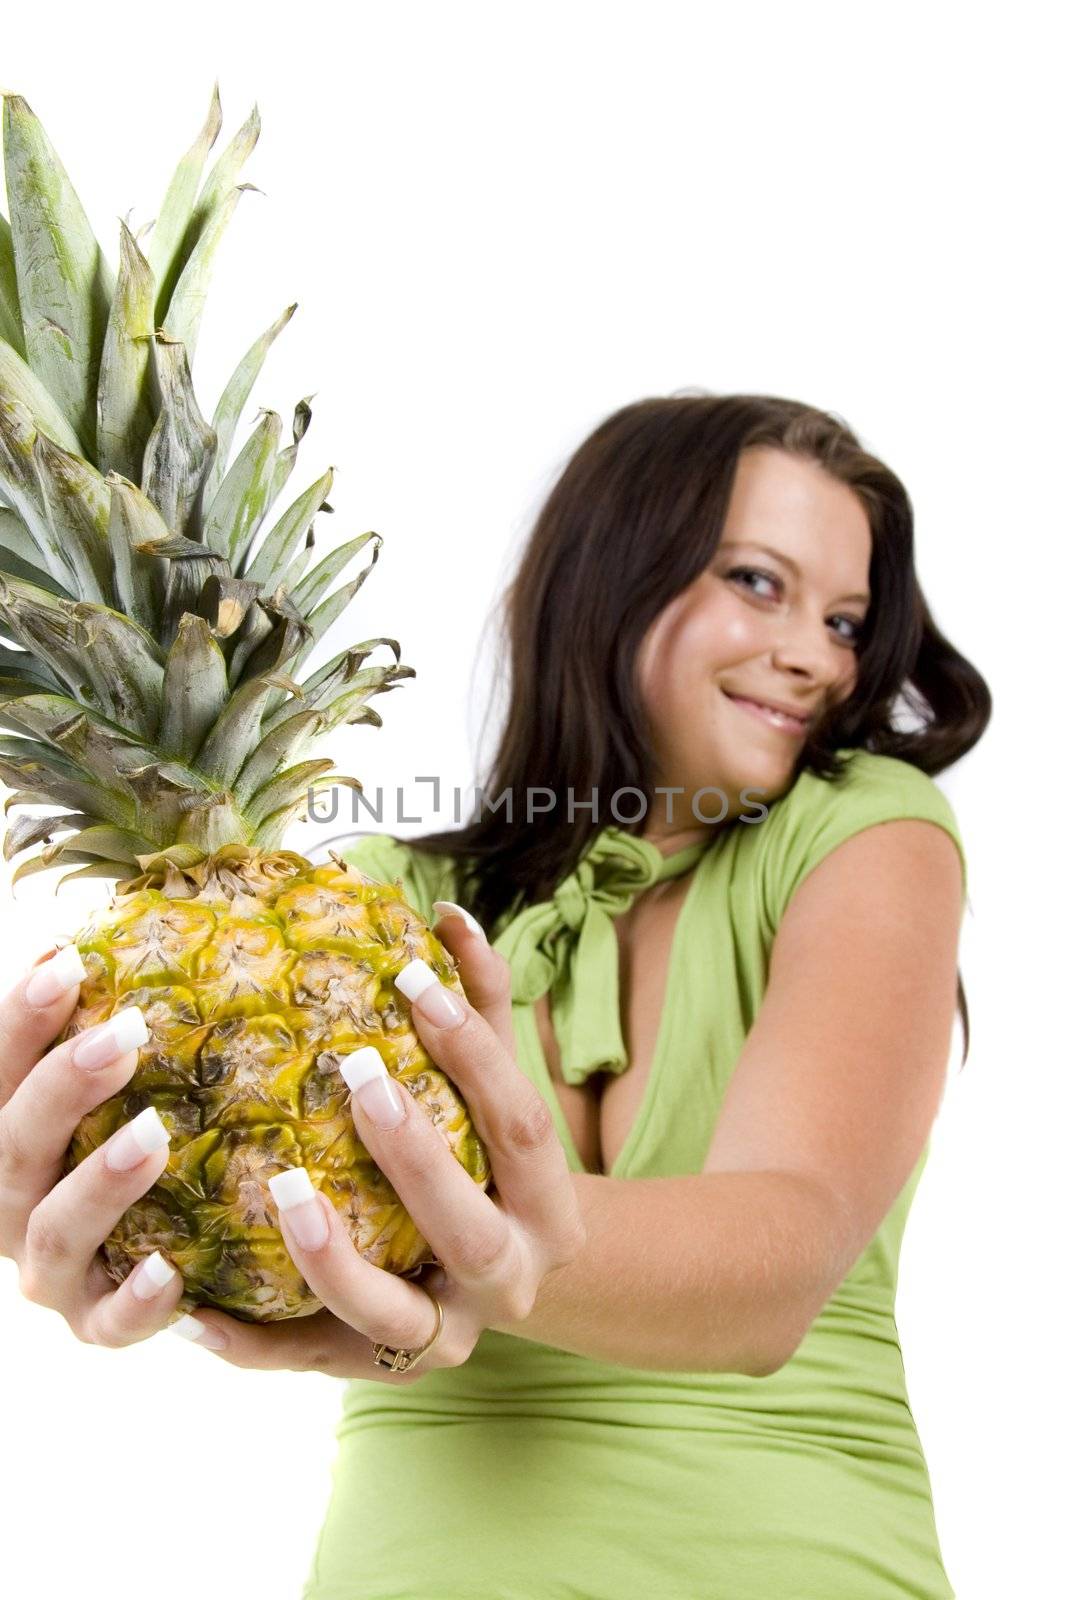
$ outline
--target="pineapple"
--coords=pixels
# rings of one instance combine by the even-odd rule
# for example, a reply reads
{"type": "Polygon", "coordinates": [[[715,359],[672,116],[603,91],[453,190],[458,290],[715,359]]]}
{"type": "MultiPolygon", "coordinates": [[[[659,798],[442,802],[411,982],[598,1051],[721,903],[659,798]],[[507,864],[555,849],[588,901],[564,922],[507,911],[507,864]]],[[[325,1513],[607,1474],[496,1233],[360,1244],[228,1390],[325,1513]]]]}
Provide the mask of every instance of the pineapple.
{"type": "Polygon", "coordinates": [[[267,526],[311,419],[307,399],[296,406],[291,443],[283,446],[279,414],[266,410],[231,464],[235,426],[271,344],[296,309],[292,305],[246,352],[207,424],[195,396],[190,372],[213,255],[244,187],[235,178],[259,136],[256,110],[203,178],[222,121],[217,84],[205,125],[175,171],[146,247],[120,222],[118,274],[113,277],[60,160],[24,98],[4,96],[4,162],[11,223],[0,217],[0,663],[0,776],[20,811],[3,840],[7,859],[39,846],[12,878],[70,864],[68,877],[112,879],[113,896],[74,938],[88,971],[68,1035],[139,1005],[151,1032],[129,1085],[80,1121],[67,1154],[68,1171],[150,1103],[172,1134],[167,1168],[148,1194],[128,1210],[103,1246],[107,1269],[117,1282],[158,1247],[184,1275],[183,1310],[206,1304],[253,1323],[309,1314],[321,1308],[287,1255],[267,1179],[300,1164],[335,1205],[356,1247],[373,1265],[413,1275],[433,1253],[355,1132],[338,1058],[372,1042],[481,1188],[491,1181],[485,1149],[459,1093],[423,1050],[395,976],[415,956],[462,993],[455,961],[394,884],[380,884],[335,857],[319,866],[282,847],[286,829],[318,787],[359,782],[333,775],[329,758],[309,754],[317,738],[344,723],[381,723],[368,701],[412,676],[394,639],[365,639],[307,675],[303,663],[378,560],[379,535],[365,532],[311,565],[314,516],[329,511],[330,470],[267,526]],[[370,563],[333,593],[330,586],[369,544],[370,563]],[[393,653],[387,665],[363,665],[379,646],[393,653]]]}

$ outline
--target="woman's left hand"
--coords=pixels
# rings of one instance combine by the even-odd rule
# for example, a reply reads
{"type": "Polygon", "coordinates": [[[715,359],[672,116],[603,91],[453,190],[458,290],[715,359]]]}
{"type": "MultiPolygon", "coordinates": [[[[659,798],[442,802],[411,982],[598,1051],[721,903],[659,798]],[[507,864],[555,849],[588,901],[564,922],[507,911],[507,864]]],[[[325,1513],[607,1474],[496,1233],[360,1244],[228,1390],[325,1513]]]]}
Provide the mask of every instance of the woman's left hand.
{"type": "Polygon", "coordinates": [[[486,1327],[528,1317],[545,1274],[572,1261],[585,1244],[585,1230],[567,1163],[546,1102],[516,1064],[511,1018],[510,971],[506,960],[441,901],[442,913],[434,931],[457,961],[467,1000],[435,981],[411,1003],[417,1032],[428,1054],[456,1085],[488,1150],[495,1192],[492,1198],[472,1180],[418,1103],[395,1078],[404,1117],[394,1129],[375,1126],[356,1092],[350,1101],[358,1135],[393,1186],[439,1262],[414,1283],[372,1265],[359,1255],[331,1202],[321,1193],[280,1215],[283,1238],[297,1268],[325,1309],[308,1317],[255,1326],[213,1310],[198,1311],[182,1328],[209,1349],[211,1334],[226,1340],[220,1356],[238,1367],[318,1371],[343,1378],[365,1377],[393,1384],[410,1384],[435,1367],[454,1367],[466,1361],[486,1327]],[[442,1332],[408,1375],[373,1361],[372,1344],[416,1352],[432,1339],[438,1320],[425,1286],[438,1298],[443,1314],[442,1332]],[[301,1247],[293,1228],[320,1219],[327,1225],[318,1248],[301,1247]],[[450,1024],[430,1019],[442,997],[455,1001],[460,1016],[450,1024]]]}

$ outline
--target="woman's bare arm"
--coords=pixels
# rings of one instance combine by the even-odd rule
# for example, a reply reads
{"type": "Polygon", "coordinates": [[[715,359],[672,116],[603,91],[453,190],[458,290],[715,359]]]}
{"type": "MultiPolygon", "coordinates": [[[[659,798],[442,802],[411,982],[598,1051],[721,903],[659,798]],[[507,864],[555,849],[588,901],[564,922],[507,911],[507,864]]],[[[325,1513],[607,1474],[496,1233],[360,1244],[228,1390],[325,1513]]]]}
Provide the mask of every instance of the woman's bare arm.
{"type": "Polygon", "coordinates": [[[840,845],[805,879],[790,902],[775,941],[766,996],[731,1077],[702,1175],[630,1181],[573,1173],[588,1239],[577,1259],[544,1279],[532,1315],[501,1330],[615,1363],[659,1369],[772,1373],[792,1356],[812,1322],[873,1236],[920,1156],[943,1093],[954,1011],[963,879],[957,850],[946,831],[927,821],[901,820],[871,826],[840,845]]]}
{"type": "Polygon", "coordinates": [[[665,1178],[618,1179],[583,1173],[571,1174],[586,1229],[587,1245],[573,1262],[543,1278],[532,1312],[521,1322],[494,1322],[495,1329],[610,1363],[661,1371],[720,1371],[761,1377],[778,1369],[786,1357],[785,1344],[809,1300],[811,1277],[825,1275],[827,1259],[836,1251],[837,1212],[815,1184],[785,1172],[730,1172],[665,1178]]]}

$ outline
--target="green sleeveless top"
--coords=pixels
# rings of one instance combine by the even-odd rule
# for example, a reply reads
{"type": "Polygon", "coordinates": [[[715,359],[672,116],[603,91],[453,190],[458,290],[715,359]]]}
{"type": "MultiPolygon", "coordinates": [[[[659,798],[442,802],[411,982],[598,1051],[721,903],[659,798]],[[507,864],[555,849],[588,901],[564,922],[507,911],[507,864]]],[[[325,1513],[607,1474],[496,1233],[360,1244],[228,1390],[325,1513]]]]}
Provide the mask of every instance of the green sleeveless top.
{"type": "MultiPolygon", "coordinates": [[[[874,1237],[784,1368],[765,1378],[709,1372],[656,1372],[603,1363],[513,1336],[488,1331],[462,1367],[434,1370],[405,1390],[356,1379],[344,1388],[332,1493],[304,1600],[646,1600],[647,1596],[731,1600],[953,1600],[937,1540],[927,1469],[909,1405],[893,1307],[903,1226],[928,1153],[928,1144],[874,1237]]],[[[518,1061],[550,1106],[572,1171],[583,1170],[550,1078],[533,1017],[533,1000],[548,992],[565,1077],[578,1082],[593,1069],[624,1071],[613,919],[663,876],[693,872],[675,929],[654,1060],[638,1114],[609,1176],[619,1179],[700,1173],[726,1086],[764,995],[775,931],[800,881],[838,844],[868,826],[898,818],[929,819],[962,845],[952,807],[930,777],[897,759],[853,751],[839,784],[803,772],[760,822],[735,824],[672,856],[608,826],[549,902],[527,908],[493,939],[511,961],[518,1061]]],[[[372,876],[400,882],[412,904],[431,922],[433,899],[457,899],[455,864],[378,835],[357,840],[345,857],[372,876]]]]}

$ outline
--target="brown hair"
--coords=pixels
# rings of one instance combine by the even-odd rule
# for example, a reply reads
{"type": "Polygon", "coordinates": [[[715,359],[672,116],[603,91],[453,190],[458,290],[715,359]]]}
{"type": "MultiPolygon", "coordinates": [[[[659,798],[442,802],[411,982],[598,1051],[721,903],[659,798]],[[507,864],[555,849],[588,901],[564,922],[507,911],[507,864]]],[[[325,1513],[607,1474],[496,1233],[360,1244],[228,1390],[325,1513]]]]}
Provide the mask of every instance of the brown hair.
{"type": "MultiPolygon", "coordinates": [[[[719,544],[740,452],[755,445],[772,445],[813,460],[854,490],[867,510],[872,536],[871,603],[858,640],[858,679],[850,697],[813,726],[796,765],[833,781],[845,766],[834,750],[858,748],[899,758],[934,776],[973,748],[990,720],[992,701],[986,681],[935,627],[913,566],[913,509],[903,484],[885,464],[865,450],[843,419],[803,403],[778,397],[697,393],[645,399],[623,407],[603,421],[571,456],[539,513],[504,599],[504,627],[510,660],[510,700],[484,792],[490,800],[543,785],[581,797],[632,787],[651,796],[655,766],[650,729],[634,678],[638,646],[656,615],[707,567],[719,544]],[[902,708],[912,726],[898,726],[902,708]]],[[[564,828],[544,814],[518,827],[499,811],[485,810],[462,828],[406,841],[420,851],[456,859],[459,898],[489,930],[526,906],[549,897],[604,825],[583,810],[564,828]]],[[[967,1059],[970,1024],[962,981],[956,977],[967,1059]]],[[[643,819],[617,826],[640,835],[643,819]]]]}

